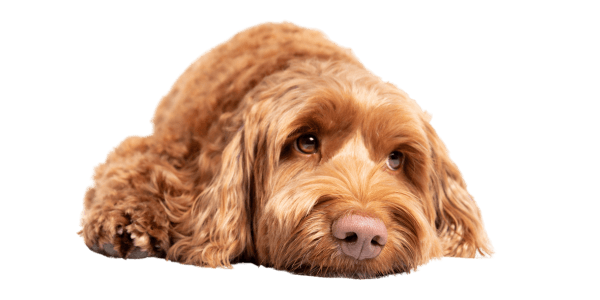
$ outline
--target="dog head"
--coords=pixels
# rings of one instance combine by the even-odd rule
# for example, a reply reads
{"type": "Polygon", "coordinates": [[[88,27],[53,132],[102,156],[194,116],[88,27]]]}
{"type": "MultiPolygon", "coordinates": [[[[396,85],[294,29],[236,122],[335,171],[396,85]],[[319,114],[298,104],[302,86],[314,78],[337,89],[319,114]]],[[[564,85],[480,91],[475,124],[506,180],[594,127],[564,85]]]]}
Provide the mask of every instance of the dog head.
{"type": "Polygon", "coordinates": [[[405,93],[357,66],[335,62],[311,60],[292,62],[287,69],[267,77],[245,96],[237,110],[221,118],[229,129],[217,174],[195,203],[193,211],[196,227],[193,238],[197,260],[209,266],[226,265],[240,255],[251,257],[260,264],[294,272],[319,276],[340,276],[364,278],[409,271],[430,260],[444,255],[466,257],[491,253],[478,208],[466,190],[466,186],[457,168],[449,158],[446,149],[429,123],[429,117],[405,93]]]}

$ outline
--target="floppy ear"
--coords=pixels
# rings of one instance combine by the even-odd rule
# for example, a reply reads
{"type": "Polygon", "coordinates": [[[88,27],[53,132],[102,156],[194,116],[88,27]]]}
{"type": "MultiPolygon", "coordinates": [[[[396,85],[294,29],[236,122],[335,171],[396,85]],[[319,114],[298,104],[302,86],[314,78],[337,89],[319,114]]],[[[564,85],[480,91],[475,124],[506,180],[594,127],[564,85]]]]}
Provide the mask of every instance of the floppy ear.
{"type": "Polygon", "coordinates": [[[188,236],[182,237],[169,250],[167,257],[173,260],[188,264],[213,267],[231,267],[231,261],[242,254],[251,241],[249,206],[249,177],[248,158],[244,150],[244,128],[236,132],[231,140],[225,147],[221,155],[221,165],[215,177],[197,198],[189,213],[187,231],[192,233],[188,236]]]}
{"type": "Polygon", "coordinates": [[[438,235],[443,244],[445,256],[464,257],[474,257],[478,251],[481,255],[489,255],[493,253],[483,226],[480,211],[472,197],[467,192],[466,185],[456,165],[450,160],[446,148],[429,122],[430,117],[424,116],[423,121],[425,130],[430,144],[432,159],[432,166],[429,189],[432,196],[436,212],[435,223],[438,235]]]}

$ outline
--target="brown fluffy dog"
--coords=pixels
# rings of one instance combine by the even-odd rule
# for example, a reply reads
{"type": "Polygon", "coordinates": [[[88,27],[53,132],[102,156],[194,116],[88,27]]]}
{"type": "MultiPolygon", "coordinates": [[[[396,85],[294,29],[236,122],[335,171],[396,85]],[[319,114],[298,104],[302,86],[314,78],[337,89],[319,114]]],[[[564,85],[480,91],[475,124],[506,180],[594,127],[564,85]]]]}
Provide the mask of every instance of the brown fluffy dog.
{"type": "Polygon", "coordinates": [[[129,258],[155,256],[198,266],[229,266],[233,262],[246,261],[303,274],[363,278],[410,271],[431,259],[443,256],[470,257],[492,253],[477,206],[469,194],[458,170],[420,107],[402,91],[368,72],[350,52],[327,40],[321,33],[287,24],[265,24],[244,31],[200,58],[186,70],[156,110],[153,136],[127,138],[95,171],[95,185],[86,193],[81,234],[89,248],[105,255],[129,258]]]}

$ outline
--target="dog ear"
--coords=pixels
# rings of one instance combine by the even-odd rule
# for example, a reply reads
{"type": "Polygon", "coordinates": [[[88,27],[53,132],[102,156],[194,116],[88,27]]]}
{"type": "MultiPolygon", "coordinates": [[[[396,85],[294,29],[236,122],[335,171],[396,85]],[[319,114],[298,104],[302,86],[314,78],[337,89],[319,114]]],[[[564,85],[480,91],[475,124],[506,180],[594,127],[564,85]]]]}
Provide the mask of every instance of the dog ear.
{"type": "Polygon", "coordinates": [[[473,199],[467,191],[465,183],[457,167],[450,159],[445,146],[429,123],[430,117],[426,114],[423,118],[424,128],[428,138],[432,157],[432,166],[429,189],[432,196],[436,214],[435,223],[438,235],[444,248],[444,256],[467,257],[474,257],[478,251],[481,255],[489,255],[493,253],[483,226],[480,210],[473,199]]]}
{"type": "Polygon", "coordinates": [[[220,168],[213,179],[197,198],[189,212],[187,230],[191,234],[182,238],[169,249],[168,258],[177,261],[188,264],[213,267],[231,267],[231,261],[240,256],[251,242],[251,236],[249,206],[249,171],[244,148],[244,129],[239,129],[222,151],[220,168]]]}

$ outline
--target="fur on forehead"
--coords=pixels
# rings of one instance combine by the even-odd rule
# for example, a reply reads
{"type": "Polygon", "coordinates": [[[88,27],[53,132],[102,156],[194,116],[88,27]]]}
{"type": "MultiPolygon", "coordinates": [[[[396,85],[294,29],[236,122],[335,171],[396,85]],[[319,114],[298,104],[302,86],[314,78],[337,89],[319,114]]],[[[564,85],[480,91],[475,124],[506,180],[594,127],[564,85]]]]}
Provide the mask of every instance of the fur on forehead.
{"type": "MultiPolygon", "coordinates": [[[[423,188],[428,184],[424,180],[429,165],[430,150],[423,124],[425,115],[419,106],[402,91],[391,84],[385,82],[364,69],[345,63],[315,60],[292,62],[287,69],[265,78],[246,99],[253,103],[245,122],[256,124],[262,133],[259,138],[269,150],[271,162],[277,162],[283,146],[303,133],[311,133],[332,139],[331,144],[342,145],[352,136],[357,133],[361,135],[373,161],[379,161],[386,158],[392,151],[402,151],[406,156],[407,172],[409,177],[421,182],[413,182],[423,188]]],[[[331,157],[334,153],[329,152],[325,158],[331,157]]]]}
{"type": "Polygon", "coordinates": [[[245,119],[246,123],[261,124],[261,130],[271,138],[276,137],[272,142],[281,146],[289,136],[301,131],[330,135],[346,136],[352,132],[360,130],[371,150],[392,151],[394,147],[410,140],[424,145],[426,135],[422,128],[428,117],[418,103],[399,87],[391,82],[385,82],[373,72],[354,65],[336,61],[323,61],[315,60],[293,61],[287,69],[267,77],[247,96],[245,104],[251,106],[245,119]]]}

